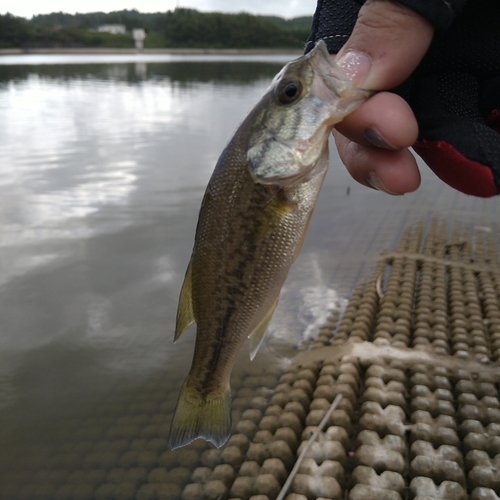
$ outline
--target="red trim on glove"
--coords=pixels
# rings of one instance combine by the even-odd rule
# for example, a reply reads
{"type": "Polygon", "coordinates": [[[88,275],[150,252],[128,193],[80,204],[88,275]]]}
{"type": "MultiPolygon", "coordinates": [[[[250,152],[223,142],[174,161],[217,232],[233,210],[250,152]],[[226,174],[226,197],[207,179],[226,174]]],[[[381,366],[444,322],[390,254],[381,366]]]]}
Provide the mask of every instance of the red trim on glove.
{"type": "Polygon", "coordinates": [[[466,194],[481,197],[491,197],[497,195],[499,192],[495,184],[493,174],[490,168],[478,162],[468,159],[458,151],[450,144],[444,141],[432,141],[422,140],[416,142],[413,148],[431,168],[439,178],[452,187],[466,194]]]}

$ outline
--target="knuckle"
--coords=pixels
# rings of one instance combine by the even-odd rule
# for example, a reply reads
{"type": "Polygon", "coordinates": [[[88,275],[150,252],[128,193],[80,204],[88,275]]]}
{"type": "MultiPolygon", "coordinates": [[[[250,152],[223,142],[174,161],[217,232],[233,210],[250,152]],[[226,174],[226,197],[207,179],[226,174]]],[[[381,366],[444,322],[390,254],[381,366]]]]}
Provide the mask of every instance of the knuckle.
{"type": "Polygon", "coordinates": [[[418,14],[409,8],[392,0],[368,0],[360,10],[357,24],[370,30],[376,29],[390,32],[401,31],[406,31],[414,26],[418,27],[424,19],[418,14]]]}

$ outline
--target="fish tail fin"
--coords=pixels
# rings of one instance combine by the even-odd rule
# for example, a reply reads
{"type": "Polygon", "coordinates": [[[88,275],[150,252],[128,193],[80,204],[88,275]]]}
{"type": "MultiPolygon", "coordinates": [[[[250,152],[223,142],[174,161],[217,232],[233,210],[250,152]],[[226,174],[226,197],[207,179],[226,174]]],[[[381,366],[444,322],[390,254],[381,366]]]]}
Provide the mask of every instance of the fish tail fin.
{"type": "Polygon", "coordinates": [[[181,390],[170,429],[169,440],[172,450],[186,445],[198,438],[202,438],[213,443],[218,448],[225,444],[229,438],[231,431],[231,396],[229,387],[204,395],[190,386],[185,382],[181,390]]]}

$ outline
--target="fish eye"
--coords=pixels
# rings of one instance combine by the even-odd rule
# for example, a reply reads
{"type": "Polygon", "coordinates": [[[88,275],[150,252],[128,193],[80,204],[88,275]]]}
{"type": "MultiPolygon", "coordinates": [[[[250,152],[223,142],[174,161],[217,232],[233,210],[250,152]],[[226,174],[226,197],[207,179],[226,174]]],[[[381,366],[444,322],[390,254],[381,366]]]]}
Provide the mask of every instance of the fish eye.
{"type": "Polygon", "coordinates": [[[276,93],[279,101],[283,104],[290,104],[296,101],[301,96],[302,92],[302,83],[298,80],[287,80],[289,81],[284,81],[279,84],[276,90],[276,93]]]}

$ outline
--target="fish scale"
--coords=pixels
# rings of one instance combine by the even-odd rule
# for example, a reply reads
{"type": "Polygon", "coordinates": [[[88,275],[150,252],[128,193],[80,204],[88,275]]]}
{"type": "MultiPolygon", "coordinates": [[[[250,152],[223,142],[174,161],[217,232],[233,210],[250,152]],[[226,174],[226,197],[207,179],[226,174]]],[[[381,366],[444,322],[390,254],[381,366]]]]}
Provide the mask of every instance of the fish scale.
{"type": "Polygon", "coordinates": [[[277,303],[281,289],[291,266],[298,254],[328,166],[328,137],[334,124],[359,106],[370,95],[365,91],[356,89],[333,62],[321,41],[310,53],[290,63],[279,73],[266,93],[242,123],[218,161],[202,202],[192,255],[180,296],[175,340],[192,321],[197,323],[196,343],[191,369],[182,388],[172,422],[169,439],[172,449],[183,446],[200,437],[221,447],[230,436],[231,420],[229,377],[238,353],[248,337],[252,359],[257,351],[277,303]]]}

